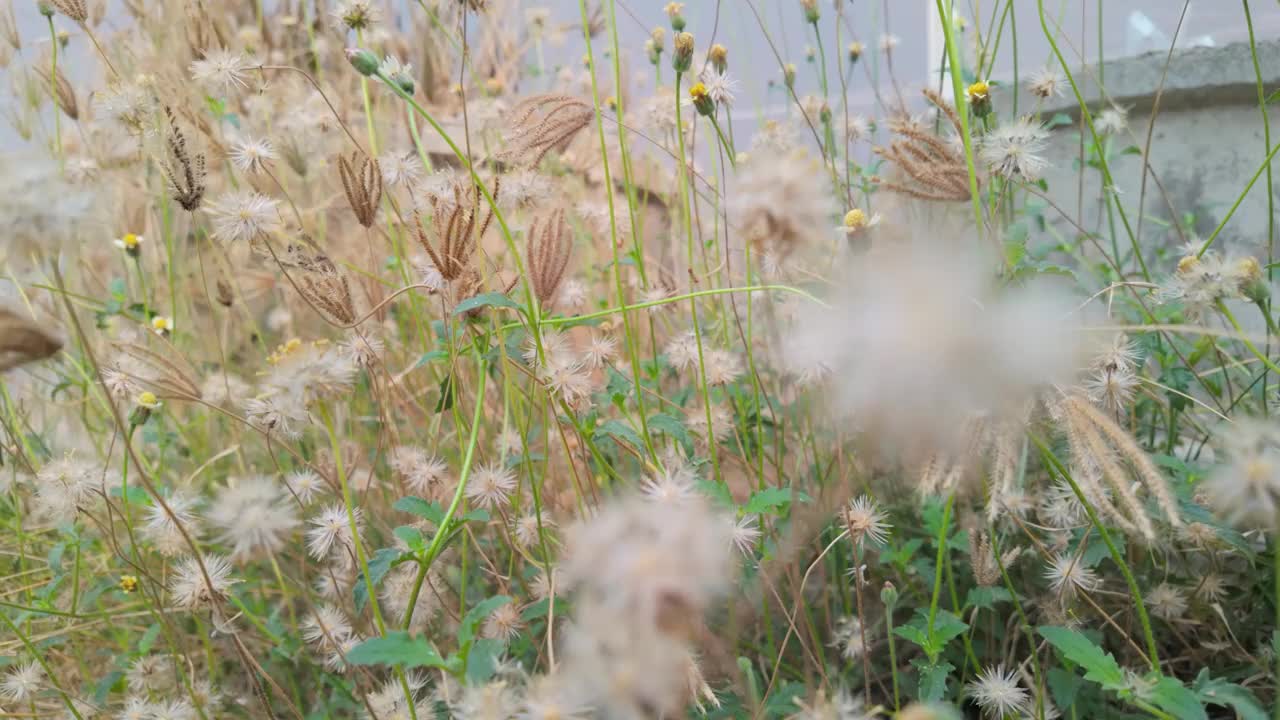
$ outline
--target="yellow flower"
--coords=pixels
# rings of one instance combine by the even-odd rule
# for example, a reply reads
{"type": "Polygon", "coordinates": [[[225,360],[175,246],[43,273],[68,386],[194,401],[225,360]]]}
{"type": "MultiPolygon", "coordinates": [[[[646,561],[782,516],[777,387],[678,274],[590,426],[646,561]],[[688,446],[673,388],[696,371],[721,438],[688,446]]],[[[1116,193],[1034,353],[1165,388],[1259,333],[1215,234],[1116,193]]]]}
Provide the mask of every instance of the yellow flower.
{"type": "Polygon", "coordinates": [[[971,103],[984,101],[989,99],[990,86],[984,81],[977,81],[967,87],[967,94],[971,103]]]}
{"type": "Polygon", "coordinates": [[[684,7],[684,3],[674,2],[668,2],[664,8],[664,12],[670,17],[674,18],[682,13],[684,7]]]}
{"type": "Polygon", "coordinates": [[[159,408],[162,404],[155,394],[149,391],[145,391],[140,393],[136,400],[137,404],[141,407],[151,410],[159,408]]]}
{"type": "Polygon", "coordinates": [[[128,594],[133,593],[138,588],[138,579],[132,575],[124,575],[120,577],[119,584],[120,589],[123,593],[128,594]]]}
{"type": "Polygon", "coordinates": [[[1177,273],[1184,274],[1191,271],[1198,265],[1200,261],[1198,256],[1192,254],[1184,257],[1177,263],[1177,273]]]}
{"type": "Polygon", "coordinates": [[[119,248],[129,251],[137,249],[144,240],[143,236],[132,233],[126,233],[120,238],[115,240],[114,243],[119,248]]]}
{"type": "Polygon", "coordinates": [[[724,45],[717,43],[712,45],[708,52],[708,58],[712,63],[717,65],[725,63],[727,60],[727,49],[724,45]]]}
{"type": "Polygon", "coordinates": [[[170,317],[156,315],[151,320],[151,324],[153,331],[160,335],[165,335],[171,332],[173,328],[173,323],[170,317]]]}
{"type": "Polygon", "coordinates": [[[692,99],[696,102],[706,98],[709,95],[706,87],[703,83],[699,82],[689,88],[689,93],[692,99]]]}
{"type": "Polygon", "coordinates": [[[866,212],[859,208],[855,208],[850,210],[845,214],[842,225],[837,229],[847,235],[853,235],[878,224],[881,218],[879,214],[868,215],[866,212]]]}

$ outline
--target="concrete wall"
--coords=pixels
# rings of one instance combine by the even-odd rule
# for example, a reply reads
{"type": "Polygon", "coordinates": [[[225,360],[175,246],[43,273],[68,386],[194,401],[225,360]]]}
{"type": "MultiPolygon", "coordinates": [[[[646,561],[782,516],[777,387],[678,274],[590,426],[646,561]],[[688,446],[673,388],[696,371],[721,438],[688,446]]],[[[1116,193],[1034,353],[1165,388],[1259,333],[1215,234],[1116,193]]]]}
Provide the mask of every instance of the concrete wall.
{"type": "MultiPolygon", "coordinates": [[[[1199,48],[1151,54],[1105,63],[1102,70],[1105,92],[1099,89],[1097,66],[1089,66],[1073,71],[1082,95],[1094,116],[1110,102],[1129,109],[1129,131],[1111,138],[1110,164],[1119,196],[1136,232],[1144,162],[1141,154],[1119,154],[1128,146],[1144,147],[1151,124],[1149,162],[1152,173],[1147,179],[1141,237],[1144,248],[1177,247],[1182,238],[1168,226],[1174,218],[1194,213],[1194,232],[1204,239],[1221,222],[1267,156],[1253,61],[1247,43],[1214,48],[1199,48]]],[[[1046,121],[1060,112],[1069,115],[1073,123],[1053,129],[1048,155],[1054,165],[1045,174],[1051,198],[1089,230],[1102,233],[1104,246],[1110,247],[1110,230],[1102,198],[1101,172],[1081,165],[1079,107],[1068,85],[1065,96],[1044,104],[1041,117],[1046,121]]],[[[1223,251],[1258,252],[1265,258],[1268,241],[1268,209],[1265,173],[1256,183],[1214,244],[1223,251]]],[[[1280,87],[1280,41],[1259,44],[1258,58],[1266,95],[1280,87]]],[[[1050,208],[1045,217],[1067,238],[1079,232],[1050,208]]],[[[1273,147],[1280,142],[1280,113],[1270,111],[1273,147]]],[[[1023,89],[1019,95],[1018,108],[1034,108],[1036,100],[1023,89]]],[[[1129,241],[1117,216],[1116,229],[1122,252],[1129,241]]],[[[1172,264],[1151,268],[1153,275],[1165,275],[1172,270],[1172,264]]],[[[1280,180],[1277,176],[1274,191],[1280,201],[1280,180]]]]}

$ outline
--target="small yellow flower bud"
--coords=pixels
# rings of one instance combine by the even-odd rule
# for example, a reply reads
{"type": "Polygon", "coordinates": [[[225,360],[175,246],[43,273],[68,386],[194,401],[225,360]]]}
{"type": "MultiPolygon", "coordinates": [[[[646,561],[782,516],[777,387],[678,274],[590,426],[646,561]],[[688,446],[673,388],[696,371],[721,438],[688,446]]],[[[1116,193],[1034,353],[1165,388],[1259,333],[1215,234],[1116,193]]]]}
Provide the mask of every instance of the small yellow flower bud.
{"type": "Polygon", "coordinates": [[[136,576],[130,575],[122,575],[119,580],[119,587],[122,592],[126,594],[130,594],[136,591],[138,586],[138,580],[136,576]]]}
{"type": "Polygon", "coordinates": [[[166,336],[172,332],[173,324],[171,319],[164,316],[156,315],[151,320],[151,325],[154,332],[159,335],[166,336]]]}
{"type": "Polygon", "coordinates": [[[674,47],[674,52],[672,60],[673,68],[679,73],[688,71],[691,65],[695,46],[695,40],[692,34],[684,32],[678,32],[675,36],[673,43],[674,47]]]}
{"type": "Polygon", "coordinates": [[[723,44],[715,43],[708,51],[707,57],[717,72],[724,73],[727,69],[727,49],[723,44]]]}
{"type": "Polygon", "coordinates": [[[860,42],[854,41],[848,45],[847,50],[849,61],[852,64],[858,61],[865,50],[865,46],[860,42]]]}
{"type": "Polygon", "coordinates": [[[1198,266],[1200,262],[1199,257],[1193,254],[1181,258],[1177,265],[1177,273],[1184,274],[1190,272],[1198,266]]]}
{"type": "Polygon", "coordinates": [[[706,87],[703,83],[699,82],[689,88],[689,94],[696,110],[703,116],[709,116],[714,113],[715,109],[714,101],[710,97],[706,87]]]}
{"type": "Polygon", "coordinates": [[[159,407],[161,403],[155,394],[149,391],[145,391],[140,393],[137,399],[137,405],[150,409],[155,409],[159,407]]]}
{"type": "Polygon", "coordinates": [[[846,213],[844,220],[844,225],[849,228],[854,229],[859,229],[865,225],[867,221],[867,217],[865,212],[858,208],[854,208],[846,213]]]}
{"type": "Polygon", "coordinates": [[[970,105],[973,109],[975,115],[980,118],[985,117],[991,112],[990,89],[989,85],[984,81],[979,80],[968,86],[966,93],[970,105]]]}

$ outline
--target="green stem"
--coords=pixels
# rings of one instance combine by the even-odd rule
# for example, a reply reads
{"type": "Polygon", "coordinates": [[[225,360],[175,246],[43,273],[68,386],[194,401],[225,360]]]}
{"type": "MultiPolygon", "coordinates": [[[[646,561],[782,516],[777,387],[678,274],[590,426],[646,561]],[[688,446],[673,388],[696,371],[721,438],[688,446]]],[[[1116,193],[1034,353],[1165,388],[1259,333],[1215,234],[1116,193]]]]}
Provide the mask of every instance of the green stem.
{"type": "Polygon", "coordinates": [[[1280,368],[1254,345],[1245,333],[1236,319],[1227,306],[1222,300],[1217,301],[1217,308],[1239,334],[1239,338],[1251,353],[1268,368],[1275,372],[1280,373],[1280,368]]]}
{"type": "MultiPolygon", "coordinates": [[[[938,548],[936,558],[935,576],[928,617],[926,637],[930,640],[931,645],[934,637],[934,627],[942,589],[945,557],[947,549],[947,532],[955,497],[954,492],[947,497],[937,538],[938,548]]],[[[937,662],[937,651],[930,653],[930,662],[937,662]]]]}
{"type": "MultiPolygon", "coordinates": [[[[686,173],[687,158],[683,130],[680,94],[681,83],[684,73],[677,71],[675,82],[676,133],[678,143],[679,189],[683,203],[683,221],[687,237],[688,272],[693,273],[695,244],[689,183],[686,173]]],[[[699,393],[702,399],[707,426],[706,433],[706,440],[713,467],[714,476],[717,481],[722,478],[719,463],[712,416],[710,395],[706,377],[704,350],[696,303],[690,302],[691,321],[697,349],[699,377],[699,393]]]]}
{"type": "Polygon", "coordinates": [[[63,156],[61,139],[60,120],[61,109],[58,102],[57,83],[58,48],[59,42],[51,14],[46,17],[51,39],[51,69],[49,81],[49,88],[53,111],[55,128],[54,139],[55,152],[59,162],[60,171],[62,169],[65,161],[63,156]]]}
{"type": "Polygon", "coordinates": [[[452,499],[431,541],[419,562],[420,568],[410,597],[410,601],[402,627],[407,631],[411,623],[419,592],[431,565],[443,549],[446,540],[452,530],[452,519],[456,514],[464,496],[473,460],[482,419],[487,377],[487,369],[483,358],[477,358],[478,381],[477,394],[469,436],[459,477],[459,482],[452,499]]]}
{"type": "Polygon", "coordinates": [[[961,127],[961,133],[968,171],[971,200],[975,221],[975,232],[982,233],[983,219],[969,120],[969,113],[967,109],[959,106],[965,96],[959,50],[955,43],[953,35],[953,16],[951,0],[935,0],[944,34],[950,74],[952,82],[954,96],[961,127]]]}
{"type": "Polygon", "coordinates": [[[1138,585],[1128,565],[1112,540],[1110,534],[1065,466],[1061,463],[1042,439],[1032,433],[1028,435],[1038,447],[1043,457],[1070,486],[1089,517],[1091,523],[1098,532],[1108,550],[1110,555],[1119,568],[1126,581],[1142,627],[1148,652],[1151,669],[1156,672],[1160,672],[1160,664],[1157,646],[1149,617],[1138,585]]]}

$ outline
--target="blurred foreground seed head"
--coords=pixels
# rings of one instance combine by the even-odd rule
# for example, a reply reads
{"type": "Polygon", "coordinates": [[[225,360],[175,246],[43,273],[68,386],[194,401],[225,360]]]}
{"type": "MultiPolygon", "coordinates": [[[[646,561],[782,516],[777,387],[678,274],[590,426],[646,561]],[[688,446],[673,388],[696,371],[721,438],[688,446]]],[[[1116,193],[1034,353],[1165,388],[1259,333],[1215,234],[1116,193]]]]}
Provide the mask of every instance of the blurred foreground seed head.
{"type": "Polygon", "coordinates": [[[833,409],[853,421],[859,431],[870,432],[899,450],[927,451],[960,443],[966,424],[975,416],[1001,417],[1019,414],[1038,389],[1069,381],[1081,363],[1081,337],[1071,318],[1073,307],[1065,292],[1037,283],[1002,289],[993,270],[979,258],[973,238],[930,239],[922,246],[896,245],[853,258],[840,279],[829,309],[816,309],[799,318],[783,349],[792,373],[802,376],[830,371],[833,409]]]}

